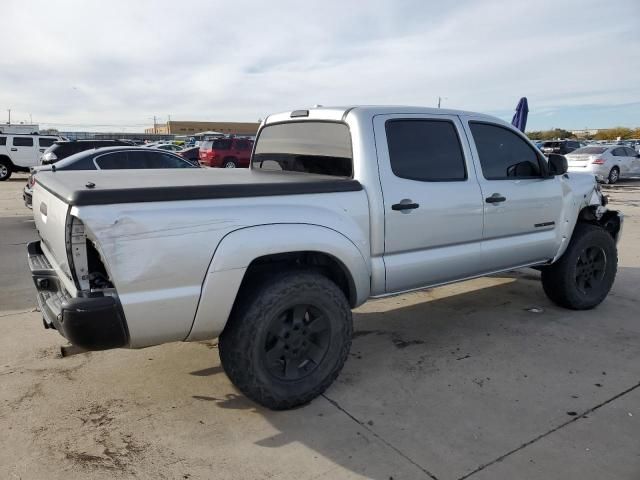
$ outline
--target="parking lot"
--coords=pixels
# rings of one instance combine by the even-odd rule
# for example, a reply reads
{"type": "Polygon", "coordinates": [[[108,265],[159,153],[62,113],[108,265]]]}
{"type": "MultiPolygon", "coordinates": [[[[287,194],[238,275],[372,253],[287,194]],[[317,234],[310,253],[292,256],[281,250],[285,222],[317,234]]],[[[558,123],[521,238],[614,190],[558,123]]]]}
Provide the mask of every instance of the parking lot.
{"type": "Polygon", "coordinates": [[[625,213],[617,280],[607,300],[593,311],[566,311],[551,304],[542,291],[537,270],[525,270],[370,302],[355,311],[355,332],[350,358],[335,385],[309,405],[292,411],[274,412],[258,407],[235,390],[220,367],[216,342],[176,343],[136,351],[116,350],[60,358],[61,335],[43,328],[25,258],[27,243],[37,238],[30,212],[20,198],[26,175],[19,174],[0,185],[0,320],[4,331],[0,343],[0,446],[0,478],[45,478],[320,479],[364,478],[385,479],[464,479],[523,478],[640,479],[640,296],[640,179],[605,187],[611,206],[625,213]]]}

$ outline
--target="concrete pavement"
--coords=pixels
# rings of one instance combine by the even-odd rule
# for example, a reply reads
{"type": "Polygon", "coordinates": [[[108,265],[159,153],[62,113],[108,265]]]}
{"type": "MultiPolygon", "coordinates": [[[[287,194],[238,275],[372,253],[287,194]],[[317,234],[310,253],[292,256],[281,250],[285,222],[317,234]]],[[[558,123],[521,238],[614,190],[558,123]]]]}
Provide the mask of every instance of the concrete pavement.
{"type": "Polygon", "coordinates": [[[544,297],[536,271],[526,270],[367,303],[355,312],[355,335],[351,356],[337,382],[312,404],[289,412],[271,412],[255,405],[234,389],[220,368],[216,342],[176,343],[136,351],[118,350],[59,358],[57,349],[66,342],[55,332],[43,330],[25,260],[25,243],[36,236],[20,197],[25,178],[0,184],[0,319],[4,332],[0,341],[0,477],[30,479],[118,478],[323,479],[364,478],[387,479],[560,479],[640,479],[640,324],[638,320],[640,267],[640,181],[609,188],[614,208],[621,208],[627,216],[620,251],[620,269],[612,294],[599,308],[588,312],[572,312],[555,307],[544,297]]]}

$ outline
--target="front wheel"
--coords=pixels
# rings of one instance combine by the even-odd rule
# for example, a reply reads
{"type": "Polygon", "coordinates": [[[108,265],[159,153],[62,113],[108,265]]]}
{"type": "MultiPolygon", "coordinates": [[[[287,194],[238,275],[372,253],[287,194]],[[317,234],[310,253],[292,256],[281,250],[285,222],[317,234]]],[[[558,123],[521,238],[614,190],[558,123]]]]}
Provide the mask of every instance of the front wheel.
{"type": "Polygon", "coordinates": [[[255,286],[245,288],[244,295],[240,296],[229,321],[219,340],[219,349],[222,366],[234,385],[248,397],[265,407],[276,410],[288,409],[307,403],[322,393],[336,378],[343,366],[350,348],[352,333],[352,318],[349,305],[343,293],[332,281],[319,273],[290,271],[274,277],[269,277],[255,286]]]}
{"type": "Polygon", "coordinates": [[[610,172],[607,179],[609,184],[616,184],[619,179],[620,173],[618,167],[613,167],[610,172]]]}
{"type": "Polygon", "coordinates": [[[547,296],[556,304],[563,307],[576,310],[583,310],[593,308],[601,303],[609,293],[615,279],[617,268],[617,250],[614,239],[607,231],[600,227],[589,224],[579,223],[575,229],[567,250],[558,261],[542,270],[542,285],[547,296]]]}
{"type": "Polygon", "coordinates": [[[6,160],[2,159],[0,159],[0,181],[4,181],[7,180],[11,177],[12,171],[12,164],[6,160]]]}

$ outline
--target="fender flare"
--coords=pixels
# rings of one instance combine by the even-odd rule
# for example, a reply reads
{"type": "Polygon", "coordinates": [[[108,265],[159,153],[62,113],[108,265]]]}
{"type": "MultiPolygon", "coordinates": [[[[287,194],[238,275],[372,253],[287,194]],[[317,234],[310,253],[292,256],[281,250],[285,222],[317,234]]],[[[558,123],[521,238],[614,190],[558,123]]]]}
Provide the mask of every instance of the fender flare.
{"type": "Polygon", "coordinates": [[[269,255],[296,252],[317,252],[330,255],[343,265],[350,278],[355,289],[355,305],[361,305],[370,295],[371,266],[362,253],[350,239],[341,233],[328,227],[312,224],[270,224],[242,228],[229,233],[221,240],[215,250],[202,286],[199,302],[191,330],[186,340],[193,341],[215,338],[222,332],[230,314],[243,279],[248,267],[255,259],[269,255]],[[263,242],[266,237],[270,242],[263,242]]]}

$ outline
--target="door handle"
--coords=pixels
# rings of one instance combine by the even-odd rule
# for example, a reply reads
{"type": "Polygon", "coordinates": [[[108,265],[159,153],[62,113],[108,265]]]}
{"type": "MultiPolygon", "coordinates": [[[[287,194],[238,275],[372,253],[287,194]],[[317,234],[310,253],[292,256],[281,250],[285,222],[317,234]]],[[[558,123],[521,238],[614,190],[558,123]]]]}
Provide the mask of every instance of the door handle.
{"type": "Polygon", "coordinates": [[[18,149],[16,148],[11,148],[11,151],[18,151],[18,149]]]}
{"type": "Polygon", "coordinates": [[[495,193],[485,199],[486,203],[500,203],[506,201],[506,197],[505,197],[498,193],[495,193]]]}
{"type": "Polygon", "coordinates": [[[404,201],[403,199],[400,203],[394,204],[392,206],[392,210],[397,211],[410,210],[419,208],[419,204],[418,203],[414,203],[410,200],[406,199],[404,201]]]}

